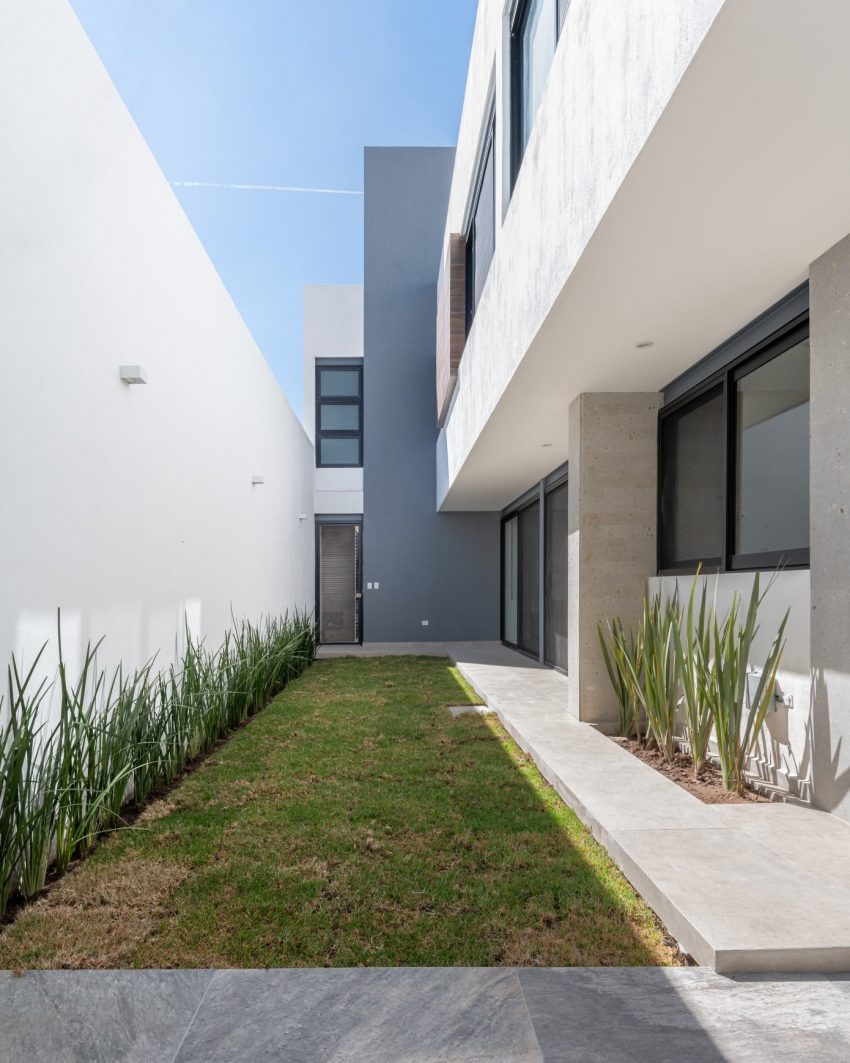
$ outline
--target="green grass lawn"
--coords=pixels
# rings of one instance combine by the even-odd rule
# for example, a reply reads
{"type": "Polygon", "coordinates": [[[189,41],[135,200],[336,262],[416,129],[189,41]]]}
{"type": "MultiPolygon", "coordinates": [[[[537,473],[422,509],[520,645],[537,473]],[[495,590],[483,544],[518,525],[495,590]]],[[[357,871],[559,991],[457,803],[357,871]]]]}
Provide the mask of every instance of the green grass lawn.
{"type": "Polygon", "coordinates": [[[167,794],[153,803],[132,827],[110,838],[0,932],[0,967],[232,967],[450,965],[653,965],[675,963],[675,955],[652,914],[589,834],[491,717],[451,717],[446,706],[476,701],[455,671],[439,658],[349,658],[319,662],[167,794]]]}

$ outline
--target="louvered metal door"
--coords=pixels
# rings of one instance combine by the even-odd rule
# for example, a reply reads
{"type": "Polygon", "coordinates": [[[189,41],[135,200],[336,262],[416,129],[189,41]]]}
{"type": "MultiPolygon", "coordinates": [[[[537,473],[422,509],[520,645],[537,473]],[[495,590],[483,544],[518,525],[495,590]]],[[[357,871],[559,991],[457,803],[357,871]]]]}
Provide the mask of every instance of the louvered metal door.
{"type": "Polygon", "coordinates": [[[340,524],[327,524],[319,527],[319,615],[320,641],[325,644],[346,644],[359,642],[359,606],[360,596],[358,582],[360,529],[358,525],[340,524]]]}

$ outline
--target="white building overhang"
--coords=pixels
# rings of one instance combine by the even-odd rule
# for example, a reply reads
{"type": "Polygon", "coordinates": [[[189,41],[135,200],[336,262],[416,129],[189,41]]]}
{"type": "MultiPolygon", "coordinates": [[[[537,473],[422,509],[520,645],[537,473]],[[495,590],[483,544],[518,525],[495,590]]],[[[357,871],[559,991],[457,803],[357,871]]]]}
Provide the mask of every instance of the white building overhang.
{"type": "MultiPolygon", "coordinates": [[[[628,104],[611,100],[624,86],[575,83],[575,77],[614,76],[608,56],[599,71],[581,67],[583,51],[594,48],[591,5],[574,0],[512,203],[497,237],[497,252],[461,364],[456,394],[438,445],[438,506],[444,510],[497,510],[568,458],[568,409],[582,392],[657,391],[808,278],[808,265],[850,231],[850,61],[850,4],[840,0],[801,4],[792,0],[735,0],[703,5],[704,32],[667,99],[585,239],[580,231],[592,210],[576,221],[575,196],[585,194],[565,164],[584,148],[596,158],[593,137],[612,136],[612,115],[630,116],[628,104]],[[565,103],[568,91],[583,92],[588,113],[576,125],[576,103],[565,103]],[[535,308],[534,290],[548,289],[547,306],[535,308]],[[564,154],[574,126],[577,142],[564,154]]],[[[635,78],[627,64],[638,61],[624,50],[621,80],[635,78]]],[[[611,183],[611,170],[597,173],[600,184],[611,183]]],[[[636,7],[670,7],[646,1],[636,7]]]]}

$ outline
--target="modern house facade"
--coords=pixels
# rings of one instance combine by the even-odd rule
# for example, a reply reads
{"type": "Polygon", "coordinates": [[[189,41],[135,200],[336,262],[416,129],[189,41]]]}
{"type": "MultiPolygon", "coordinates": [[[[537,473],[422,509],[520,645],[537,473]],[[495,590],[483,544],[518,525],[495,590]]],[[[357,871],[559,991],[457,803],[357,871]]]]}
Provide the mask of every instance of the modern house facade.
{"type": "Polygon", "coordinates": [[[781,0],[650,0],[605,6],[582,0],[480,0],[457,150],[367,150],[364,360],[364,639],[500,639],[568,675],[568,713],[606,731],[615,725],[615,704],[598,646],[598,624],[614,615],[634,624],[646,589],[686,589],[700,564],[724,609],[736,591],[749,591],[756,571],[773,582],[761,615],[761,640],[768,641],[790,608],[784,663],[755,770],[771,785],[850,816],[850,478],[846,458],[850,388],[850,139],[840,134],[850,75],[841,46],[850,33],[850,10],[837,0],[806,8],[781,0]],[[427,506],[406,496],[434,485],[427,506]],[[430,416],[417,412],[429,387],[430,416]],[[436,614],[453,622],[422,625],[436,614]]]}

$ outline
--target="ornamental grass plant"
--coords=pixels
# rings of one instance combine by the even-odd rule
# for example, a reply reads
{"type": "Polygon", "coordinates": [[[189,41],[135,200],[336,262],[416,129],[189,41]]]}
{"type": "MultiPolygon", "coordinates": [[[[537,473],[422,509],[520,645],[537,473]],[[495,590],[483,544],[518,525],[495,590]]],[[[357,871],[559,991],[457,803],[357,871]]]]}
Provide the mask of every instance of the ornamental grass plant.
{"type": "Polygon", "coordinates": [[[72,681],[62,645],[60,616],[58,626],[58,671],[53,684],[41,676],[46,644],[25,673],[14,657],[8,669],[6,698],[0,695],[0,895],[0,918],[14,898],[30,899],[44,887],[52,863],[57,875],[65,872],[72,861],[86,854],[102,834],[124,827],[127,806],[138,808],[154,791],[173,782],[185,768],[267,703],[314,660],[316,644],[314,622],[308,614],[297,613],[253,623],[234,620],[219,649],[211,650],[187,630],[182,658],[164,671],[155,671],[153,661],[129,674],[120,664],[110,676],[96,664],[100,642],[88,645],[78,677],[72,681]]]}

